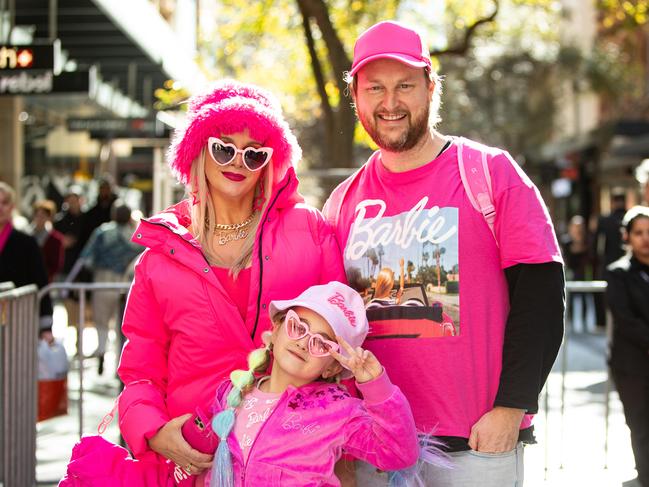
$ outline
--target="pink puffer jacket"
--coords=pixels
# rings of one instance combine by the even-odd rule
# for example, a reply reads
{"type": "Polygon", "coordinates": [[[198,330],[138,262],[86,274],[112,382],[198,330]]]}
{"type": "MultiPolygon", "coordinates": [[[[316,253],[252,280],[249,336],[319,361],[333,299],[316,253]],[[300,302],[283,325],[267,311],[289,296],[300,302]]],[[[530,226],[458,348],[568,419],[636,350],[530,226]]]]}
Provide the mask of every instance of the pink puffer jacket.
{"type": "MultiPolygon", "coordinates": [[[[419,445],[413,417],[409,404],[398,387],[392,385],[386,373],[371,381],[356,385],[363,396],[363,400],[353,397],[341,386],[316,381],[298,388],[290,386],[281,396],[272,413],[261,427],[252,445],[247,459],[244,464],[240,447],[232,432],[227,439],[232,454],[234,485],[238,487],[293,487],[340,486],[334,471],[334,465],[344,452],[372,464],[383,470],[400,470],[413,466],[419,457],[419,445]]],[[[229,380],[218,391],[213,413],[219,413],[226,405],[227,394],[232,389],[229,380]]]]}
{"type": "Polygon", "coordinates": [[[141,222],[133,239],[147,247],[136,266],[134,281],[129,294],[123,324],[123,331],[128,340],[123,350],[118,372],[126,387],[119,398],[119,423],[122,434],[135,457],[141,460],[153,460],[157,455],[149,449],[147,441],[170,419],[194,411],[197,405],[207,411],[213,400],[216,387],[233,369],[247,369],[246,358],[250,351],[261,346],[261,333],[271,327],[267,306],[271,300],[293,298],[310,286],[345,279],[340,250],[332,232],[318,211],[305,205],[297,190],[297,179],[292,167],[275,185],[259,227],[253,255],[246,323],[205,259],[197,242],[186,229],[189,224],[189,203],[184,201],[155,216],[141,222]]]}
{"type": "MultiPolygon", "coordinates": [[[[299,388],[289,387],[282,395],[273,412],[262,426],[252,446],[247,460],[244,464],[240,447],[232,433],[228,438],[228,444],[232,453],[234,485],[238,487],[332,487],[341,485],[334,474],[334,465],[344,451],[386,470],[398,470],[410,467],[416,463],[420,451],[413,417],[409,405],[400,390],[389,381],[386,373],[374,380],[357,386],[365,399],[352,398],[341,386],[319,382],[308,384],[299,388]]],[[[126,450],[97,436],[87,436],[75,445],[65,478],[60,482],[59,487],[174,487],[174,464],[133,459],[126,450]]],[[[219,389],[212,412],[218,413],[224,406],[232,383],[225,381],[219,389]]]]}

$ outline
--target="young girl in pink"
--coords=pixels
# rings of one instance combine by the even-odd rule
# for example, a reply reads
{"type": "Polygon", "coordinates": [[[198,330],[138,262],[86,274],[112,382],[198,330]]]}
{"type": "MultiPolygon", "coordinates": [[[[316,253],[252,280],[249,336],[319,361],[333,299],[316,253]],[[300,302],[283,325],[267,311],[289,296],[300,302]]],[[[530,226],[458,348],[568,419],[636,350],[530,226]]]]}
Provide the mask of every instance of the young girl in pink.
{"type": "Polygon", "coordinates": [[[220,440],[212,470],[199,477],[197,483],[212,487],[251,485],[288,486],[339,485],[333,467],[343,453],[368,461],[383,470],[399,470],[415,465],[419,455],[417,436],[409,405],[399,389],[391,383],[381,365],[372,353],[360,348],[367,334],[368,326],[362,298],[353,290],[337,281],[325,285],[313,286],[293,300],[272,302],[270,308],[273,328],[267,339],[268,347],[253,351],[249,357],[249,371],[233,371],[230,379],[217,390],[212,426],[220,440]],[[341,376],[354,378],[364,400],[353,397],[332,379],[341,376]],[[274,360],[270,374],[257,379],[255,372],[266,372],[271,352],[274,360]]]}
{"type": "MultiPolygon", "coordinates": [[[[109,485],[194,485],[200,487],[282,486],[340,486],[334,472],[334,464],[345,453],[373,464],[381,470],[395,471],[415,466],[421,453],[411,409],[401,391],[391,383],[383,368],[374,355],[360,347],[369,331],[363,301],[359,294],[344,284],[333,281],[325,285],[312,286],[292,300],[270,302],[270,311],[273,327],[265,336],[266,346],[252,352],[248,359],[249,370],[236,370],[217,389],[212,410],[211,429],[219,437],[212,468],[196,474],[196,466],[169,464],[166,473],[119,453],[119,461],[112,461],[112,483],[97,482],[92,473],[97,457],[81,450],[84,440],[75,448],[66,479],[60,485],[88,486],[109,485]],[[353,397],[335,380],[353,376],[363,399],[353,397]],[[271,356],[273,361],[270,373],[266,374],[271,356]]],[[[115,449],[104,454],[103,459],[116,454],[115,449]]],[[[185,437],[194,448],[200,448],[191,438],[185,437]]]]}

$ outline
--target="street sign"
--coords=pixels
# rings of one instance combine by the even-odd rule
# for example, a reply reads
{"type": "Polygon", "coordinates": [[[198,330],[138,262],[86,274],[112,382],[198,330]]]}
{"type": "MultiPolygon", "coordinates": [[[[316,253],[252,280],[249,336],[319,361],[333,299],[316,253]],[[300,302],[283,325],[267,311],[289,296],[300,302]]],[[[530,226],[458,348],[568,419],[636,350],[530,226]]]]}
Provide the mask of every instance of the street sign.
{"type": "Polygon", "coordinates": [[[38,72],[24,71],[10,71],[4,70],[0,72],[0,96],[5,95],[30,95],[45,94],[70,93],[88,94],[95,75],[94,70],[89,70],[70,72],[64,72],[55,77],[51,71],[38,72]]]}
{"type": "Polygon", "coordinates": [[[169,136],[168,130],[164,124],[154,118],[147,119],[143,118],[71,118],[67,120],[67,129],[70,131],[89,131],[92,138],[165,138],[169,136]]]}
{"type": "Polygon", "coordinates": [[[55,44],[48,44],[46,45],[0,45],[0,70],[7,71],[42,70],[53,70],[55,59],[55,44]]]}

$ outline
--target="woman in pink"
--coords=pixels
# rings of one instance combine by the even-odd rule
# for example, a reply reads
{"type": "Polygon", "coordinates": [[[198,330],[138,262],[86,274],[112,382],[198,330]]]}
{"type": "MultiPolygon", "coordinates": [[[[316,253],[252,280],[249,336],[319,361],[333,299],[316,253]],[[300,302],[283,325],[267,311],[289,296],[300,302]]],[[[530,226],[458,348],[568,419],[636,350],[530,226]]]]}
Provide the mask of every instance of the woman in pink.
{"type": "Polygon", "coordinates": [[[345,278],[337,242],[318,211],[306,205],[297,190],[295,166],[302,153],[283,116],[279,104],[271,94],[255,86],[227,80],[216,83],[209,92],[190,98],[186,125],[175,133],[169,152],[170,166],[180,182],[186,185],[189,198],[148,219],[142,220],[133,238],[147,248],[138,261],[123,321],[123,331],[128,339],[123,351],[118,372],[126,387],[119,399],[119,429],[136,459],[145,461],[172,462],[194,476],[210,466],[212,457],[192,449],[181,434],[181,426],[198,407],[208,411],[216,387],[233,369],[245,367],[247,354],[261,345],[261,333],[271,328],[267,309],[271,300],[293,296],[314,285],[345,278]]]}

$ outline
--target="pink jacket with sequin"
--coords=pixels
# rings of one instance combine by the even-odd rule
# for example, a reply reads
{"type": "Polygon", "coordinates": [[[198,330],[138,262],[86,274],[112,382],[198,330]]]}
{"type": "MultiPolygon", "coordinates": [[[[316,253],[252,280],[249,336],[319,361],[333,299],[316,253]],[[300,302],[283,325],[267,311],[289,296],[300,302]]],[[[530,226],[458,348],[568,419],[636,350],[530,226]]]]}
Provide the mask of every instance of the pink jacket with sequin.
{"type": "MultiPolygon", "coordinates": [[[[376,379],[357,386],[363,396],[363,400],[350,396],[344,388],[335,384],[316,382],[297,388],[289,387],[280,398],[274,410],[262,426],[250,449],[247,461],[243,463],[241,448],[231,432],[228,441],[233,460],[234,485],[238,487],[251,486],[285,487],[292,486],[340,486],[334,472],[334,465],[344,452],[372,464],[383,470],[400,470],[414,465],[418,459],[419,447],[413,416],[407,401],[399,389],[391,383],[385,372],[376,379]]],[[[224,407],[231,385],[229,381],[219,388],[213,412],[217,413],[224,407]]]]}

